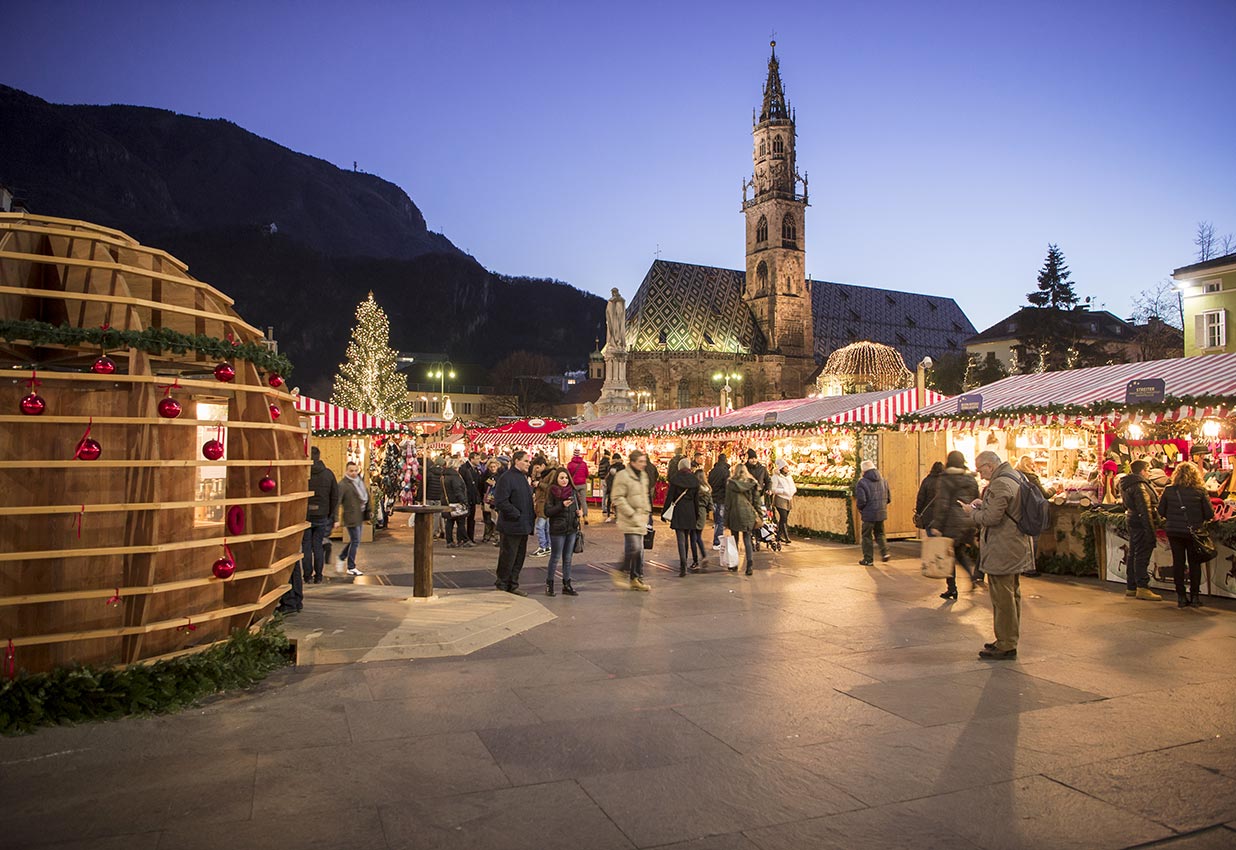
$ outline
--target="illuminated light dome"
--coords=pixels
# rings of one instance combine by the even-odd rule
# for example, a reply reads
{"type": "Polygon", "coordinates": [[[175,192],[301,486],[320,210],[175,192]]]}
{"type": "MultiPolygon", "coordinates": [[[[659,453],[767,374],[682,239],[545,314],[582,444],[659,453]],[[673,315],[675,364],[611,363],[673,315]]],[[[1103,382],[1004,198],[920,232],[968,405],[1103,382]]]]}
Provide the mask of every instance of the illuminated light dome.
{"type": "Polygon", "coordinates": [[[870,341],[860,341],[835,350],[829,357],[816,383],[821,395],[831,395],[879,391],[911,387],[913,383],[913,376],[900,353],[894,347],[870,341]]]}

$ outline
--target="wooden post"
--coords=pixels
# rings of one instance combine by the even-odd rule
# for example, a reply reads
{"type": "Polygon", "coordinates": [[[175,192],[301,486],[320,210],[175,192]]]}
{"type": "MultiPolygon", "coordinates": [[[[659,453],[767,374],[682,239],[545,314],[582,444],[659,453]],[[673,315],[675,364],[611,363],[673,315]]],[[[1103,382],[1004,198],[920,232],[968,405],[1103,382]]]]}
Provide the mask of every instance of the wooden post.
{"type": "Polygon", "coordinates": [[[416,512],[414,523],[414,548],[413,557],[414,575],[413,596],[420,598],[433,597],[433,512],[416,512]]]}

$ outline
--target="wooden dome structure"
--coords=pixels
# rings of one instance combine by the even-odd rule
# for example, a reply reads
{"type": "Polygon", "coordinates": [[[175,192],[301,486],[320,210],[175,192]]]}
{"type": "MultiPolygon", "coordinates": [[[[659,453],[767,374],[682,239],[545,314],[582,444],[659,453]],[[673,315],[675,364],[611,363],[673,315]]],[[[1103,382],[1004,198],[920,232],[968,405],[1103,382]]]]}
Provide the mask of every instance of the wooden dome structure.
{"type": "Polygon", "coordinates": [[[71,663],[111,666],[153,660],[205,648],[268,617],[284,592],[306,527],[308,433],[282,380],[290,364],[267,346],[262,333],[235,314],[229,297],[189,275],[184,262],[113,230],[83,222],[17,213],[0,213],[0,367],[6,370],[0,414],[0,647],[6,647],[5,669],[36,672],[71,663]],[[211,460],[203,445],[216,438],[225,444],[224,456],[211,460]],[[24,400],[31,392],[41,397],[42,405],[24,400]]]}
{"type": "Polygon", "coordinates": [[[913,385],[913,375],[907,367],[901,354],[894,347],[871,341],[860,341],[835,350],[829,357],[817,380],[817,388],[826,395],[872,392],[906,388],[913,385]]]}

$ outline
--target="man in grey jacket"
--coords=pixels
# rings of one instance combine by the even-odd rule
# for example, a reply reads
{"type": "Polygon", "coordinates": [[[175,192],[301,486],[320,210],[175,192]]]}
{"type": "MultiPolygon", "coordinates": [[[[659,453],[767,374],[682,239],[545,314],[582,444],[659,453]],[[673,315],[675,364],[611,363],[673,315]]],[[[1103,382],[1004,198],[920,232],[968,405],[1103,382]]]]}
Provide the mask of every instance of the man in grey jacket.
{"type": "Polygon", "coordinates": [[[980,565],[987,578],[992,605],[995,642],[986,644],[979,654],[983,659],[1004,660],[1016,658],[1020,631],[1020,575],[1033,569],[1034,564],[1030,537],[1022,533],[1018,526],[1022,511],[1020,492],[1022,477],[993,451],[984,451],[977,456],[975,466],[980,475],[988,484],[981,497],[962,507],[980,529],[980,565]]]}

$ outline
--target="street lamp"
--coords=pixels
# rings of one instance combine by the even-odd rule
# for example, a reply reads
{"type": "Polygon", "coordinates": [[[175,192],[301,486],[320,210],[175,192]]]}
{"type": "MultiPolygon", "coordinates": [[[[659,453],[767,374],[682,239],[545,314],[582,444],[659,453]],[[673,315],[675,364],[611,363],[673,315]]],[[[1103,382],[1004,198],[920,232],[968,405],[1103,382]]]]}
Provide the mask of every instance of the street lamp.
{"type": "Polygon", "coordinates": [[[655,410],[655,402],[652,391],[647,390],[632,390],[628,392],[629,397],[635,400],[637,410],[641,408],[647,411],[655,410]]]}
{"type": "Polygon", "coordinates": [[[741,373],[735,372],[718,372],[713,375],[712,379],[714,383],[718,383],[724,382],[724,386],[720,388],[721,396],[721,406],[726,413],[731,412],[733,409],[731,398],[733,389],[730,381],[739,382],[743,379],[741,373]]]}
{"type": "Polygon", "coordinates": [[[445,382],[448,378],[452,380],[456,379],[456,374],[451,363],[447,361],[432,364],[427,374],[430,379],[437,378],[440,382],[440,393],[443,398],[443,419],[448,422],[454,419],[454,413],[450,400],[445,391],[445,382]]]}

